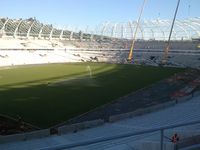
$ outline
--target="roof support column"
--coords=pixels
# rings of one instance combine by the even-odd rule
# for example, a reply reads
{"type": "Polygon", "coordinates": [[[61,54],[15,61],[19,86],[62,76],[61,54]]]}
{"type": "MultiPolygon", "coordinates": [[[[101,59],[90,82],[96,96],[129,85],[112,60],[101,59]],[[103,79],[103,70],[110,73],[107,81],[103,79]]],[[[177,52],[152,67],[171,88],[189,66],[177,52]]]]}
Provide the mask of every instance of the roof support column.
{"type": "Polygon", "coordinates": [[[116,29],[117,24],[115,24],[112,29],[111,36],[112,37],[114,37],[114,33],[116,29]]]}
{"type": "Polygon", "coordinates": [[[74,39],[73,38],[73,31],[71,31],[69,39],[70,40],[74,39]]]}
{"type": "Polygon", "coordinates": [[[39,40],[40,39],[43,37],[41,36],[44,26],[45,25],[43,25],[40,30],[38,36],[39,40]]]}
{"type": "Polygon", "coordinates": [[[5,31],[5,27],[7,23],[9,20],[8,18],[4,23],[0,31],[1,31],[2,37],[6,35],[5,31]]]}
{"type": "Polygon", "coordinates": [[[14,34],[14,38],[18,37],[17,36],[17,34],[19,27],[21,24],[23,20],[20,20],[20,21],[15,29],[14,34]]]}
{"type": "Polygon", "coordinates": [[[103,28],[101,32],[101,41],[103,39],[104,33],[108,24],[108,22],[106,22],[104,26],[103,24],[103,28]]]}
{"type": "Polygon", "coordinates": [[[63,28],[60,34],[59,39],[62,40],[63,38],[63,34],[64,30],[63,28]]]}
{"type": "Polygon", "coordinates": [[[131,32],[131,37],[129,38],[133,39],[134,35],[133,31],[133,27],[131,21],[129,21],[129,24],[131,32]]]}
{"type": "Polygon", "coordinates": [[[51,41],[53,33],[54,29],[53,27],[49,35],[49,38],[51,41]]]}
{"type": "Polygon", "coordinates": [[[121,28],[121,37],[123,40],[124,36],[124,25],[122,25],[121,28]]]}
{"type": "Polygon", "coordinates": [[[34,20],[28,30],[26,37],[29,38],[30,34],[30,32],[35,22],[35,20],[34,20]]]}

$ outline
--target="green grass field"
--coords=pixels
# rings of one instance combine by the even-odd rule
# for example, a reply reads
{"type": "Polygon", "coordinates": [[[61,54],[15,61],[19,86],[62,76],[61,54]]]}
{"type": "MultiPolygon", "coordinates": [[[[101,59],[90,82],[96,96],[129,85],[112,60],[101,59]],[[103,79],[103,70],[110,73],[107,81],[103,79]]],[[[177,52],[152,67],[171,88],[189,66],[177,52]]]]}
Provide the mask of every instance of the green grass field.
{"type": "Polygon", "coordinates": [[[95,108],[99,106],[110,102],[121,96],[125,95],[160,80],[170,76],[178,72],[183,71],[183,69],[171,68],[150,67],[144,66],[123,65],[96,63],[77,63],[73,64],[51,64],[47,65],[25,66],[6,68],[0,68],[0,113],[14,117],[20,115],[25,121],[42,128],[46,128],[57,124],[95,108]]]}

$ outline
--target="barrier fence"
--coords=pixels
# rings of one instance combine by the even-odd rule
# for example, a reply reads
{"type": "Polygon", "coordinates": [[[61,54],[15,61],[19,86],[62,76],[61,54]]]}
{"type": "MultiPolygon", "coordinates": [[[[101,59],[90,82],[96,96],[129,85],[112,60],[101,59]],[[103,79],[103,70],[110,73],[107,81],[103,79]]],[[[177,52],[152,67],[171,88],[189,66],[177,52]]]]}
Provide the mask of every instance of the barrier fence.
{"type": "Polygon", "coordinates": [[[194,121],[192,122],[184,123],[180,124],[165,126],[157,128],[144,130],[143,131],[135,132],[126,133],[112,136],[99,138],[75,143],[63,145],[53,146],[40,149],[38,150],[61,150],[65,149],[78,147],[85,146],[92,144],[94,144],[102,142],[114,140],[130,137],[144,134],[151,133],[159,131],[160,133],[160,150],[163,150],[164,136],[164,131],[166,130],[175,128],[180,127],[192,125],[200,124],[200,121],[194,121]]]}

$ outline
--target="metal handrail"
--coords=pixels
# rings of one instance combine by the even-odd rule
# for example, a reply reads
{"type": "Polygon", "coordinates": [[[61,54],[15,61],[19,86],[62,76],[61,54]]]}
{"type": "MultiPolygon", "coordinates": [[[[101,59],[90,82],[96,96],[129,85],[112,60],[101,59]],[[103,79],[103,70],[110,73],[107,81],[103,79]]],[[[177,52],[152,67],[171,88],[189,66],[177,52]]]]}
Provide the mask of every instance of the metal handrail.
{"type": "Polygon", "coordinates": [[[164,130],[175,128],[179,127],[192,125],[199,124],[200,124],[200,120],[198,121],[194,121],[180,124],[164,126],[162,127],[152,129],[148,129],[136,132],[132,132],[126,133],[121,134],[107,137],[103,137],[90,140],[88,140],[80,142],[69,144],[53,146],[49,147],[42,148],[39,150],[60,150],[65,149],[72,148],[94,144],[102,142],[114,140],[130,137],[134,136],[139,135],[150,133],[158,131],[161,131],[161,143],[160,141],[161,146],[161,150],[163,149],[163,136],[164,130]]]}

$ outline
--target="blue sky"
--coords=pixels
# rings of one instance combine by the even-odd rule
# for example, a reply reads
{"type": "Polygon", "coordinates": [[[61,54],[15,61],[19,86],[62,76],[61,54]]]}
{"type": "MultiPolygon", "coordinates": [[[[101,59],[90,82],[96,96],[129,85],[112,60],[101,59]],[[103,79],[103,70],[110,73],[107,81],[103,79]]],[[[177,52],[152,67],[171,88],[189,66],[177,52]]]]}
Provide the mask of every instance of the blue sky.
{"type": "MultiPolygon", "coordinates": [[[[0,17],[19,18],[23,18],[36,17],[40,22],[54,24],[61,26],[76,26],[79,28],[84,28],[87,26],[94,27],[103,22],[109,21],[114,22],[126,22],[130,20],[137,20],[142,2],[144,0],[1,0],[1,4],[0,17]]],[[[176,6],[177,0],[148,0],[143,14],[142,19],[146,19],[146,20],[159,18],[164,19],[172,19],[174,12],[176,6]]],[[[181,0],[180,8],[178,13],[177,18],[181,19],[191,17],[200,17],[200,9],[199,11],[200,4],[200,0],[181,0]]]]}

